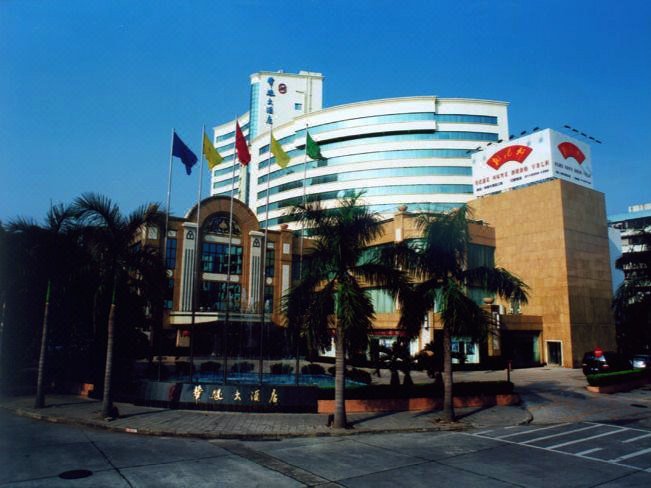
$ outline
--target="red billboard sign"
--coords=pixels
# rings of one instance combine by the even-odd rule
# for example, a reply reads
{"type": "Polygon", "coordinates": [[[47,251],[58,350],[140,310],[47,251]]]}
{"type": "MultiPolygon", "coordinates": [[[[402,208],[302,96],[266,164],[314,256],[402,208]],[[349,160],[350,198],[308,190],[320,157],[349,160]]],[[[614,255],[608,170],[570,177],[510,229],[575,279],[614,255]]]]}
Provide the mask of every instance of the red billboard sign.
{"type": "Polygon", "coordinates": [[[582,151],[574,144],[566,141],[558,144],[558,148],[564,159],[573,158],[581,165],[586,158],[586,157],[582,151]]]}
{"type": "Polygon", "coordinates": [[[497,170],[504,164],[510,161],[515,161],[521,163],[527,158],[532,151],[532,148],[522,145],[512,145],[504,148],[495,153],[488,161],[487,164],[494,169],[497,170]]]}

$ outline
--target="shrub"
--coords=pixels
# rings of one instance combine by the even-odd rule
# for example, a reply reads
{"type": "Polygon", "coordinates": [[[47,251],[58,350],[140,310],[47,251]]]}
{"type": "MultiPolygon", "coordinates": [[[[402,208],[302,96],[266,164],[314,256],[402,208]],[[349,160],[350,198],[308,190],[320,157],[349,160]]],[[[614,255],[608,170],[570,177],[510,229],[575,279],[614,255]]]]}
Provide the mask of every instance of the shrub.
{"type": "Polygon", "coordinates": [[[292,373],[294,369],[291,365],[287,364],[279,363],[275,363],[270,366],[270,370],[272,374],[277,374],[288,375],[292,373]]]}
{"type": "Polygon", "coordinates": [[[313,363],[309,363],[311,364],[304,365],[301,369],[301,374],[317,375],[321,375],[325,374],[325,369],[319,364],[313,363]]]}
{"type": "Polygon", "coordinates": [[[255,367],[253,363],[249,362],[239,362],[241,363],[236,363],[232,365],[231,370],[231,372],[235,372],[246,373],[253,371],[255,367]]]}
{"type": "Polygon", "coordinates": [[[606,386],[645,378],[644,372],[641,370],[623,370],[625,371],[620,371],[604,373],[591,374],[586,376],[589,386],[606,386]]]}

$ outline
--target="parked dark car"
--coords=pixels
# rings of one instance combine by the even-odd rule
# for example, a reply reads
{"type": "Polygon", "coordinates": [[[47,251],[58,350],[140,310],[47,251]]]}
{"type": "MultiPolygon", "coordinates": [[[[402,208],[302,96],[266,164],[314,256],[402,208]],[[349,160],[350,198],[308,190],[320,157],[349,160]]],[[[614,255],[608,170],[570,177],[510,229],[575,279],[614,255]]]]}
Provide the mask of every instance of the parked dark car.
{"type": "Polygon", "coordinates": [[[651,354],[637,354],[633,356],[631,362],[633,368],[640,369],[651,369],[651,354]]]}
{"type": "Polygon", "coordinates": [[[595,356],[594,352],[585,352],[582,364],[583,373],[586,375],[591,374],[627,370],[632,368],[631,363],[626,357],[618,353],[609,351],[605,351],[599,356],[595,356]]]}

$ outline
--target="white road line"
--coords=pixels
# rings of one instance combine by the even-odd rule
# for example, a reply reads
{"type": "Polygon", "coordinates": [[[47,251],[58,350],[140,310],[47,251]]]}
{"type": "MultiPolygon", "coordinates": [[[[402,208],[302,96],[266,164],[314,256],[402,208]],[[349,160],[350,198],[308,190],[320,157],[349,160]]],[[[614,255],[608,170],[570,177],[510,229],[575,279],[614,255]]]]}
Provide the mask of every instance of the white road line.
{"type": "Polygon", "coordinates": [[[562,423],[556,425],[529,430],[515,433],[506,435],[505,436],[495,437],[495,439],[504,439],[510,437],[531,433],[539,431],[546,430],[558,427],[566,426],[571,424],[567,423],[562,423]]]}
{"type": "Polygon", "coordinates": [[[615,459],[609,460],[612,462],[617,463],[623,460],[625,460],[645,454],[651,452],[651,448],[646,448],[648,449],[643,449],[632,453],[627,455],[621,456],[615,459]]]}
{"type": "Polygon", "coordinates": [[[582,431],[593,429],[599,427],[598,425],[593,425],[582,428],[551,435],[536,438],[521,442],[522,444],[526,444],[535,442],[552,438],[566,435],[582,431]]]}
{"type": "Polygon", "coordinates": [[[628,443],[636,441],[644,438],[651,437],[651,433],[646,434],[642,435],[632,438],[621,442],[623,443],[628,443]]]}
{"type": "Polygon", "coordinates": [[[621,428],[623,429],[618,429],[613,431],[592,436],[585,438],[580,439],[566,442],[546,447],[549,449],[555,449],[569,445],[579,443],[597,438],[603,437],[611,435],[625,431],[625,429],[621,428]]]}
{"type": "Polygon", "coordinates": [[[493,432],[494,429],[490,429],[492,430],[487,430],[473,433],[476,435],[483,435],[488,433],[493,432]]]}
{"type": "Polygon", "coordinates": [[[602,448],[594,448],[588,450],[575,453],[576,456],[583,456],[599,451],[604,449],[602,448]]]}

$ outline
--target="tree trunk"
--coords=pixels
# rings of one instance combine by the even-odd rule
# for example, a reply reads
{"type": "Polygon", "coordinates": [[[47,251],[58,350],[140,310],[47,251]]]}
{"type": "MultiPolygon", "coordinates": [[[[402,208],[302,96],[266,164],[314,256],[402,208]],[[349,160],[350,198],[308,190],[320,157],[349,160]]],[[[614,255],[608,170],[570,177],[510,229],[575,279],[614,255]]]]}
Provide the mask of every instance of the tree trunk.
{"type": "Polygon", "coordinates": [[[112,413],[113,407],[111,395],[111,387],[112,369],[114,338],[114,332],[115,312],[116,308],[115,299],[113,299],[110,308],[108,319],[108,329],[107,344],[103,394],[102,411],[103,418],[112,417],[112,413]]]}
{"type": "Polygon", "coordinates": [[[347,427],[346,413],[345,408],[345,352],[344,329],[338,322],[336,329],[335,344],[335,401],[334,428],[342,429],[347,427]]]}
{"type": "Polygon", "coordinates": [[[48,325],[49,308],[51,291],[51,282],[48,281],[45,304],[42,328],[41,344],[40,348],[38,368],[36,394],[34,408],[42,408],[45,406],[44,389],[44,377],[47,345],[48,325]]]}
{"type": "Polygon", "coordinates": [[[453,377],[452,366],[451,343],[451,333],[448,327],[443,327],[443,358],[444,372],[443,376],[444,390],[443,409],[442,420],[449,422],[455,422],[455,416],[453,402],[453,377]]]}

